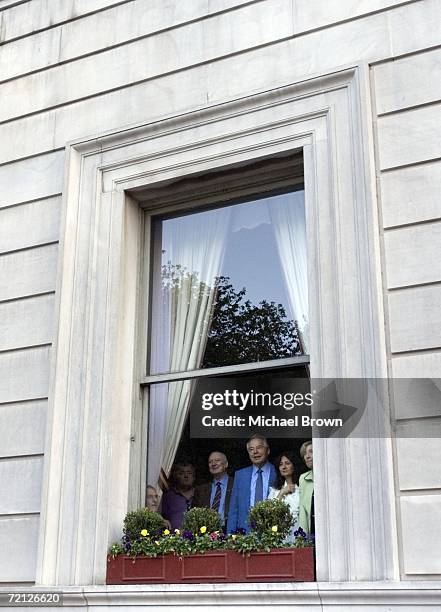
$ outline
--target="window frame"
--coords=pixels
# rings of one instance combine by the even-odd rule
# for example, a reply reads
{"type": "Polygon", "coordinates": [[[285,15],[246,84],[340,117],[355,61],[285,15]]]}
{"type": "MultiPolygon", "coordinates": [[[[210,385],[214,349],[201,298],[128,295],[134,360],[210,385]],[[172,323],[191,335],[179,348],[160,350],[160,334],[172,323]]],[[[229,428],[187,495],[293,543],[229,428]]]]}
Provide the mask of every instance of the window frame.
{"type": "Polygon", "coordinates": [[[137,190],[131,194],[139,203],[144,213],[143,251],[145,255],[141,263],[141,275],[145,280],[142,286],[146,291],[148,299],[141,298],[138,312],[148,321],[142,327],[148,339],[141,338],[138,353],[141,357],[140,370],[145,366],[144,375],[139,379],[140,393],[142,397],[142,414],[133,425],[133,429],[141,439],[137,449],[132,449],[137,461],[133,465],[130,483],[130,493],[131,505],[135,508],[142,504],[147,484],[148,458],[149,389],[154,384],[223,376],[249,372],[268,371],[310,364],[310,358],[307,354],[294,357],[208,368],[173,372],[149,373],[150,329],[153,322],[152,313],[152,295],[149,288],[152,287],[155,242],[152,229],[155,218],[171,217],[250,202],[275,195],[304,189],[303,160],[301,150],[287,155],[269,157],[244,165],[181,180],[158,188],[137,190]],[[140,464],[140,474],[136,471],[140,464]]]}
{"type": "MultiPolygon", "coordinates": [[[[159,188],[133,192],[132,196],[138,201],[145,214],[144,238],[145,242],[144,251],[145,257],[140,265],[146,269],[141,274],[147,281],[146,288],[152,286],[154,237],[151,228],[155,218],[177,217],[182,214],[200,212],[257,200],[304,189],[303,162],[301,151],[293,154],[260,159],[259,162],[231,168],[220,172],[209,173],[159,188]]],[[[149,347],[147,346],[146,371],[140,382],[141,386],[155,382],[154,378],[157,374],[149,374],[149,347]]],[[[148,291],[149,298],[142,307],[148,320],[152,320],[151,292],[148,291]]],[[[146,346],[142,343],[140,348],[141,352],[146,346]]]]}
{"type": "MultiPolygon", "coordinates": [[[[137,297],[143,281],[140,270],[143,223],[136,192],[182,178],[303,148],[308,239],[311,246],[310,268],[311,378],[366,377],[387,378],[373,143],[370,123],[369,69],[361,64],[302,81],[141,126],[68,144],[67,154],[56,312],[58,323],[51,369],[37,575],[39,585],[85,585],[105,582],[107,544],[119,537],[123,518],[129,505],[129,476],[133,467],[133,446],[140,446],[133,427],[141,408],[138,335],[142,332],[137,304],[146,305],[137,297]]],[[[374,436],[385,426],[371,421],[372,438],[364,440],[317,440],[314,450],[316,461],[317,555],[317,577],[320,582],[399,579],[391,440],[374,436]],[[366,486],[365,461],[370,463],[370,486],[366,486]]]]}

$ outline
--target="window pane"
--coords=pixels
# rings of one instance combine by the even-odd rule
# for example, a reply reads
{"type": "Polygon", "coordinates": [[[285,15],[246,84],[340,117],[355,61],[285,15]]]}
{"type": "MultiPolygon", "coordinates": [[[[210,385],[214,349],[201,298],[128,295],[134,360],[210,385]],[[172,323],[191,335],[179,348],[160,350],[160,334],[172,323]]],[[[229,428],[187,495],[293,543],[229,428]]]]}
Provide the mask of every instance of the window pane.
{"type": "Polygon", "coordinates": [[[304,192],[300,190],[263,199],[157,221],[155,226],[152,331],[150,373],[185,371],[201,368],[263,361],[294,356],[308,352],[308,318],[306,244],[304,192]]]}
{"type": "MultiPolygon", "coordinates": [[[[225,429],[224,436],[220,428],[216,428],[211,432],[207,429],[207,437],[192,437],[190,426],[190,411],[201,407],[200,396],[207,391],[214,393],[222,392],[226,389],[236,389],[240,392],[269,393],[305,393],[310,391],[309,375],[306,366],[301,366],[268,371],[262,371],[232,375],[227,377],[190,379],[174,382],[153,384],[148,388],[149,398],[148,435],[148,483],[154,484],[161,480],[167,480],[174,462],[189,458],[197,468],[198,479],[204,472],[206,454],[216,446],[228,451],[231,466],[238,469],[249,464],[244,441],[250,434],[249,430],[238,427],[232,430],[225,429]]],[[[252,425],[252,433],[258,432],[271,439],[272,456],[276,456],[278,452],[291,447],[294,438],[298,437],[311,438],[311,430],[299,427],[283,431],[280,439],[276,434],[278,428],[252,425]]],[[[229,410],[224,407],[214,410],[213,414],[217,417],[227,416],[229,410]]],[[[287,417],[291,417],[293,413],[280,409],[269,409],[271,414],[277,410],[287,417]]],[[[248,416],[248,411],[241,412],[233,407],[233,413],[248,416]]],[[[296,408],[294,413],[298,413],[301,408],[296,408]]],[[[252,413],[255,417],[257,408],[252,413]]]]}

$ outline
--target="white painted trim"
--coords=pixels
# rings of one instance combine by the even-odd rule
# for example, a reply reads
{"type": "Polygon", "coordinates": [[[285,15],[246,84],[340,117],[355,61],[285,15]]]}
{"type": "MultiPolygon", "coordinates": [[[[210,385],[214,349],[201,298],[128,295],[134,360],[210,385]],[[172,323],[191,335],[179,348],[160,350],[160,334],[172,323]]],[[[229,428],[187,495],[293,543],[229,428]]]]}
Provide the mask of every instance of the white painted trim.
{"type": "MultiPolygon", "coordinates": [[[[108,542],[119,538],[122,520],[128,506],[132,424],[139,422],[140,400],[136,385],[144,373],[135,357],[141,222],[134,202],[124,191],[149,188],[173,179],[303,149],[309,261],[312,377],[363,377],[382,378],[386,376],[384,334],[372,148],[370,128],[367,67],[355,67],[177,117],[72,144],[69,149],[64,205],[65,222],[59,278],[59,325],[51,387],[44,492],[37,583],[47,585],[104,583],[108,542]]],[[[393,473],[389,440],[374,438],[383,426],[368,414],[373,438],[368,440],[316,440],[315,447],[317,570],[320,580],[374,580],[397,579],[393,473]]]]}
{"type": "Polygon", "coordinates": [[[164,374],[162,373],[154,374],[142,377],[140,381],[140,385],[159,383],[214,376],[225,376],[239,372],[243,373],[248,372],[253,373],[260,370],[276,370],[282,368],[294,367],[302,365],[307,365],[311,362],[309,355],[302,355],[293,357],[250,363],[246,363],[229,366],[222,366],[196,370],[173,372],[164,374]]]}
{"type": "MultiPolygon", "coordinates": [[[[109,607],[113,611],[126,610],[131,606],[172,610],[193,610],[195,606],[207,609],[213,607],[239,611],[257,606],[261,609],[274,609],[275,605],[289,606],[289,611],[301,611],[306,608],[320,611],[325,610],[335,611],[337,606],[347,612],[365,610],[376,612],[419,610],[423,607],[426,612],[438,612],[441,606],[441,581],[402,581],[400,582],[328,583],[324,582],[310,583],[261,583],[231,584],[137,585],[94,586],[86,587],[58,586],[56,590],[63,593],[63,605],[82,609],[98,607],[102,609],[109,607]]],[[[5,588],[0,586],[0,594],[5,593],[22,592],[23,589],[13,587],[5,588]]],[[[43,587],[30,587],[29,591],[36,593],[44,591],[43,587]]]]}

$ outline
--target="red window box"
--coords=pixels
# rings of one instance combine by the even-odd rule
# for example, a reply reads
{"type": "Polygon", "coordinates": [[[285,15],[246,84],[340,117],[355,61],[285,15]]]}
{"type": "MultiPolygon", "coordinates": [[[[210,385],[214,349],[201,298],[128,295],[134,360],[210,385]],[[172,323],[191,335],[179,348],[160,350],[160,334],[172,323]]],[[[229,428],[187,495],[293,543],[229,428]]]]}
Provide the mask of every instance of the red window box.
{"type": "Polygon", "coordinates": [[[291,548],[289,549],[274,549],[269,552],[256,552],[246,556],[231,550],[221,550],[186,556],[181,558],[171,555],[153,558],[149,557],[132,557],[121,555],[115,558],[108,557],[106,584],[149,584],[200,583],[265,582],[307,582],[314,581],[314,561],[313,548],[291,548]]]}

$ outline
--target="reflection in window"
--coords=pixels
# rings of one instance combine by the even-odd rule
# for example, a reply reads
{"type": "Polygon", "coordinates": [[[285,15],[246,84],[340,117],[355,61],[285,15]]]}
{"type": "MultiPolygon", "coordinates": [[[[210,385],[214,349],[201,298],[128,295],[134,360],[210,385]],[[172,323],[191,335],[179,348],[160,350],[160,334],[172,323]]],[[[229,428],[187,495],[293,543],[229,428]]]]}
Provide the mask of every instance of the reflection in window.
{"type": "Polygon", "coordinates": [[[304,191],[299,191],[251,202],[178,217],[156,222],[156,248],[150,373],[186,371],[211,366],[255,362],[307,353],[309,341],[304,191]]]}
{"type": "MultiPolygon", "coordinates": [[[[225,366],[284,358],[308,353],[309,339],[304,191],[295,191],[286,194],[156,221],[154,231],[154,263],[150,362],[149,369],[151,374],[188,371],[208,367],[225,366]]],[[[193,383],[187,380],[154,385],[150,387],[148,481],[157,482],[160,472],[169,474],[186,421],[193,383]]]]}

